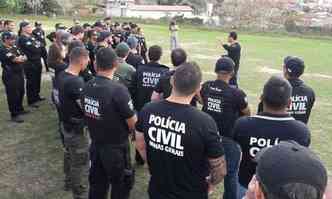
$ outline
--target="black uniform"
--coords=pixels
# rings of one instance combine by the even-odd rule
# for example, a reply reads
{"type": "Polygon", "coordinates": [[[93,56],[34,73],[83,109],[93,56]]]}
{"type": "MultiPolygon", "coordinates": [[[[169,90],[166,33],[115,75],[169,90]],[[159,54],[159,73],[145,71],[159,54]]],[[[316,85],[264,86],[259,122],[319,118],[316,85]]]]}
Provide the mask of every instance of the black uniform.
{"type": "Polygon", "coordinates": [[[44,61],[45,66],[47,71],[49,71],[49,68],[47,64],[48,64],[47,61],[47,55],[48,57],[46,46],[47,46],[45,33],[43,29],[39,28],[35,28],[33,31],[33,36],[41,43],[42,57],[44,61]]]}
{"type": "Polygon", "coordinates": [[[85,114],[85,120],[88,126],[92,143],[90,148],[91,162],[90,176],[89,178],[90,184],[89,199],[106,198],[110,183],[112,187],[111,199],[125,199],[129,197],[129,193],[133,185],[134,174],[131,165],[128,139],[129,131],[126,120],[134,116],[133,106],[128,89],[121,84],[102,76],[97,75],[94,79],[87,83],[85,87],[82,102],[85,114]]]}
{"type": "Polygon", "coordinates": [[[180,104],[164,100],[157,102],[153,102],[145,106],[139,114],[136,128],[138,132],[144,133],[149,170],[151,175],[148,192],[151,199],[177,199],[181,198],[192,199],[208,199],[208,193],[206,179],[209,175],[208,158],[218,158],[224,155],[224,152],[220,141],[221,141],[216,124],[210,116],[189,105],[180,104]]]}
{"type": "Polygon", "coordinates": [[[23,107],[24,89],[24,83],[23,68],[22,64],[15,63],[14,60],[17,57],[24,55],[22,51],[15,46],[8,48],[2,45],[1,44],[0,51],[0,59],[2,67],[2,79],[5,86],[7,97],[8,106],[12,117],[16,117],[18,115],[23,111],[24,111],[23,107]]]}
{"type": "Polygon", "coordinates": [[[254,159],[257,153],[262,149],[267,147],[271,147],[278,144],[281,141],[292,140],[297,142],[301,145],[306,146],[310,146],[310,132],[308,128],[304,123],[297,121],[293,118],[288,115],[277,115],[266,113],[262,113],[258,115],[250,117],[243,117],[238,120],[235,125],[234,130],[234,139],[238,142],[242,149],[242,159],[239,172],[239,181],[242,186],[247,188],[250,181],[255,173],[256,168],[257,164],[255,163],[254,159]]]}
{"type": "MultiPolygon", "coordinates": [[[[288,109],[288,113],[297,120],[307,124],[309,120],[312,108],[313,108],[315,101],[315,94],[313,90],[309,87],[305,85],[303,81],[299,79],[290,79],[289,81],[293,88],[292,93],[291,99],[292,103],[288,109]]],[[[263,111],[263,105],[264,104],[260,103],[258,109],[258,113],[263,111]]]]}
{"type": "Polygon", "coordinates": [[[144,60],[143,59],[140,55],[136,55],[131,52],[130,52],[126,60],[127,63],[131,65],[137,70],[137,69],[140,65],[144,64],[144,60]]]}
{"type": "MultiPolygon", "coordinates": [[[[172,86],[170,82],[172,76],[174,75],[175,71],[176,70],[171,70],[167,72],[161,77],[154,90],[157,93],[162,94],[162,96],[165,100],[167,98],[171,95],[172,91],[172,86]]],[[[191,102],[191,105],[196,107],[197,105],[197,98],[196,100],[195,96],[191,102]]]]}
{"type": "Polygon", "coordinates": [[[159,64],[159,63],[150,62],[150,63],[138,67],[135,77],[134,81],[133,82],[137,85],[134,85],[135,89],[135,96],[133,97],[134,101],[135,109],[138,111],[140,111],[146,103],[150,102],[151,98],[151,96],[156,85],[158,84],[159,80],[169,69],[167,66],[159,64]]]}
{"type": "Polygon", "coordinates": [[[95,57],[96,53],[96,50],[95,52],[96,45],[94,44],[90,41],[86,44],[86,48],[89,52],[90,63],[89,64],[87,68],[88,68],[93,75],[96,75],[96,71],[94,65],[95,57]]]}
{"type": "Polygon", "coordinates": [[[240,65],[241,51],[241,45],[237,42],[231,45],[223,45],[224,49],[228,52],[228,57],[229,57],[233,60],[235,64],[234,71],[235,73],[233,77],[230,81],[230,84],[233,85],[238,86],[237,77],[238,79],[238,73],[240,65]]]}
{"type": "Polygon", "coordinates": [[[23,35],[21,35],[18,40],[18,46],[28,58],[27,62],[24,65],[24,70],[27,82],[26,81],[27,99],[29,105],[33,104],[39,101],[40,97],[39,93],[40,93],[41,80],[42,70],[42,65],[41,61],[42,53],[42,46],[41,42],[36,39],[32,36],[30,37],[23,35]]]}
{"type": "Polygon", "coordinates": [[[83,91],[84,81],[81,77],[71,74],[63,70],[57,77],[56,82],[59,90],[59,101],[60,119],[63,128],[62,131],[63,134],[65,147],[68,152],[65,151],[65,170],[66,177],[70,176],[70,179],[65,181],[70,181],[74,198],[87,198],[88,192],[87,188],[88,184],[89,155],[89,143],[83,117],[83,110],[78,102],[80,99],[83,91]]]}
{"type": "Polygon", "coordinates": [[[233,129],[235,122],[241,115],[241,111],[248,106],[246,94],[242,90],[235,88],[229,86],[228,84],[221,80],[214,81],[209,81],[203,84],[201,91],[201,95],[203,100],[203,106],[202,110],[212,116],[216,122],[221,135],[224,137],[233,138],[233,129]]]}

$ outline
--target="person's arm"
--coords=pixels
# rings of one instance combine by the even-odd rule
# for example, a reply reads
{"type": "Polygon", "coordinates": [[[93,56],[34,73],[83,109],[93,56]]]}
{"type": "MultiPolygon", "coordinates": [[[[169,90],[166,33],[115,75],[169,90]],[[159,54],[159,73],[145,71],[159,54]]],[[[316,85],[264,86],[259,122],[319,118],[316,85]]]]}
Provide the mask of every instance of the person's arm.
{"type": "Polygon", "coordinates": [[[136,148],[139,153],[145,162],[147,160],[146,151],[146,145],[144,137],[144,134],[142,132],[136,131],[135,137],[136,139],[136,148]]]}
{"type": "Polygon", "coordinates": [[[206,154],[209,165],[210,170],[210,174],[207,178],[207,182],[209,185],[209,189],[213,189],[213,187],[217,185],[221,182],[222,182],[227,173],[225,156],[224,155],[224,150],[222,146],[222,141],[220,135],[219,135],[217,126],[214,120],[210,117],[206,118],[208,119],[201,120],[202,124],[204,124],[202,133],[205,146],[206,154]]]}
{"type": "Polygon", "coordinates": [[[135,126],[136,130],[135,135],[135,146],[137,150],[145,162],[147,160],[146,147],[146,145],[144,135],[145,128],[144,128],[146,123],[147,115],[145,112],[144,107],[138,114],[138,119],[135,126]]]}
{"type": "Polygon", "coordinates": [[[236,95],[238,110],[240,110],[240,115],[243,116],[250,116],[251,114],[250,107],[249,107],[247,95],[241,90],[239,89],[236,95]]]}
{"type": "Polygon", "coordinates": [[[225,156],[223,154],[223,156],[216,158],[209,158],[210,172],[210,177],[208,180],[209,183],[211,183],[211,185],[215,186],[222,182],[227,173],[225,156]]]}

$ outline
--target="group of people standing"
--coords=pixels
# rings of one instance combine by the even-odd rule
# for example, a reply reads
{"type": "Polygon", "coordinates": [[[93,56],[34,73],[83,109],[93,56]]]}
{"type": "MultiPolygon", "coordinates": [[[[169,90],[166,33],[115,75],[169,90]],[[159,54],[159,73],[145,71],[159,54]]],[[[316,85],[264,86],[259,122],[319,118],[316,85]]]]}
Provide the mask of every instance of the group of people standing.
{"type": "MultiPolygon", "coordinates": [[[[228,52],[228,56],[223,56],[217,60],[214,68],[216,79],[202,83],[203,75],[198,63],[189,61],[185,50],[175,46],[171,53],[173,69],[160,63],[164,51],[158,44],[147,48],[136,34],[137,28],[134,24],[112,25],[111,19],[95,22],[93,29],[86,29],[77,24],[69,32],[60,27],[53,35],[53,42],[48,51],[48,67],[56,70],[53,84],[52,97],[59,116],[59,128],[64,146],[65,190],[72,191],[74,199],[93,199],[106,198],[111,186],[111,199],[128,199],[135,182],[135,173],[130,154],[130,147],[135,145],[136,151],[135,159],[138,166],[148,164],[150,176],[148,192],[150,199],[177,199],[181,198],[206,199],[216,186],[224,180],[224,199],[276,199],[293,198],[322,199],[327,183],[327,171],[317,156],[308,149],[311,142],[310,133],[307,124],[315,99],[314,91],[299,78],[304,74],[305,65],[302,59],[292,56],[286,57],[282,65],[284,77],[273,76],[264,85],[258,114],[251,116],[247,95],[239,86],[237,82],[241,51],[236,32],[229,33],[229,44],[222,45],[228,52]],[[201,111],[197,103],[202,105],[201,111]]],[[[7,57],[12,63],[11,68],[30,59],[31,66],[36,66],[39,75],[40,64],[33,55],[21,56],[7,57]]],[[[36,40],[27,37],[31,31],[25,23],[21,25],[22,32],[21,45],[38,49],[36,40]]],[[[38,95],[32,95],[31,105],[42,98],[38,95]]],[[[10,44],[7,32],[2,35],[4,43],[10,44]]],[[[169,30],[174,31],[179,29],[172,23],[169,30]]],[[[3,67],[9,64],[1,60],[3,67]]],[[[43,55],[40,51],[39,62],[43,55]]]]}

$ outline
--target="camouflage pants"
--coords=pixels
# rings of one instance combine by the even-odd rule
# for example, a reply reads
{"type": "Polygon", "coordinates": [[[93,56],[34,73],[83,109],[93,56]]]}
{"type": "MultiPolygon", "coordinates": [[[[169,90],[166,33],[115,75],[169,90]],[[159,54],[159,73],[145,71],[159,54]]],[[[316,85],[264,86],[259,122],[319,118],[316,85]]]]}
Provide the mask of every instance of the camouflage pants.
{"type": "Polygon", "coordinates": [[[89,142],[87,130],[84,128],[74,128],[69,131],[64,128],[63,131],[64,138],[64,142],[67,153],[65,152],[64,164],[65,172],[69,173],[66,183],[70,183],[72,190],[74,199],[88,199],[88,184],[89,162],[89,142]]]}

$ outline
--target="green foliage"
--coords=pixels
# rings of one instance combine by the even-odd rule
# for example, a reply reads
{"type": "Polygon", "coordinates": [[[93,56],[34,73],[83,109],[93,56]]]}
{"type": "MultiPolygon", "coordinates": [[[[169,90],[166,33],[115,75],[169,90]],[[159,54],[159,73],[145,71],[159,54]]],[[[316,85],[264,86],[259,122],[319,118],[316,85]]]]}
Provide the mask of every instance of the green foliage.
{"type": "Polygon", "coordinates": [[[57,1],[53,0],[43,0],[41,4],[41,12],[45,12],[49,15],[53,13],[60,14],[64,14],[62,13],[62,9],[61,7],[58,3],[57,1]]]}

